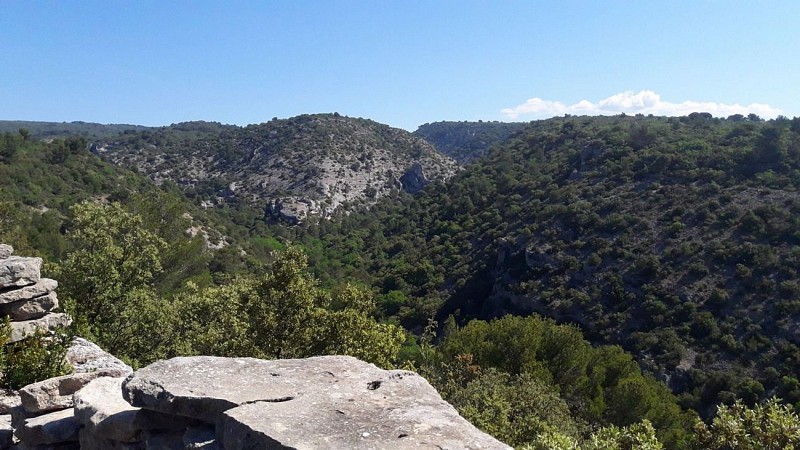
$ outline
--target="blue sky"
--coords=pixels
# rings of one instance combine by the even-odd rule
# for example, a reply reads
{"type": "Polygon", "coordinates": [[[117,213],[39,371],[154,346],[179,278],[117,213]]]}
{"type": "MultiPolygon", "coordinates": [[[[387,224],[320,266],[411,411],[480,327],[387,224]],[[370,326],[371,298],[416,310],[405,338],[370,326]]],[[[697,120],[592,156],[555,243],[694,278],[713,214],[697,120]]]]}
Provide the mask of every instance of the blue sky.
{"type": "Polygon", "coordinates": [[[650,113],[667,116],[701,110],[723,117],[739,111],[755,112],[763,117],[800,115],[800,1],[507,1],[503,0],[303,1],[64,1],[0,0],[0,119],[118,123],[161,125],[190,120],[210,120],[243,125],[306,113],[333,112],[370,119],[411,130],[423,123],[444,120],[528,120],[566,114],[650,113]]]}

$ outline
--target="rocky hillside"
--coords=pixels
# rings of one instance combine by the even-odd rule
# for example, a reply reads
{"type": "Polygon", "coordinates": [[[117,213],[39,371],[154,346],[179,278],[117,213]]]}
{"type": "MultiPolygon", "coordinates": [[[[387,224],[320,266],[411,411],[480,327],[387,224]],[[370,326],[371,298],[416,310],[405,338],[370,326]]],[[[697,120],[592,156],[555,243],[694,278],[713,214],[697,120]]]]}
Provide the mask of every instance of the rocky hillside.
{"type": "Polygon", "coordinates": [[[525,128],[526,123],[481,122],[453,122],[444,121],[440,122],[428,123],[419,126],[414,135],[422,138],[434,145],[439,151],[455,159],[460,163],[467,163],[475,160],[486,154],[492,146],[501,143],[525,128]]]}
{"type": "Polygon", "coordinates": [[[415,193],[431,181],[448,179],[458,169],[455,162],[439,153],[428,143],[404,131],[368,120],[344,117],[337,114],[306,115],[249,126],[243,128],[202,122],[178,124],[151,131],[123,135],[115,139],[97,141],[93,147],[97,153],[115,163],[138,170],[158,182],[173,181],[206,206],[242,202],[265,208],[268,215],[295,223],[310,214],[328,216],[345,203],[371,203],[393,191],[402,190],[415,193]]]}

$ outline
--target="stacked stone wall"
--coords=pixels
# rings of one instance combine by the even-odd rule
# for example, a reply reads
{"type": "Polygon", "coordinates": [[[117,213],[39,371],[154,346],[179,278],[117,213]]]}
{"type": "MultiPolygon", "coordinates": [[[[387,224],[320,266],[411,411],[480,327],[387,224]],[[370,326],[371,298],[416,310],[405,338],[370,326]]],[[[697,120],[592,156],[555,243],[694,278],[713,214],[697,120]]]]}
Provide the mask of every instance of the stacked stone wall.
{"type": "Polygon", "coordinates": [[[59,284],[54,280],[41,277],[42,258],[13,256],[13,247],[5,244],[0,244],[0,317],[9,317],[11,321],[11,331],[10,342],[18,342],[30,336],[38,331],[48,331],[70,324],[67,314],[54,312],[58,305],[58,301],[55,290],[59,284]]]}

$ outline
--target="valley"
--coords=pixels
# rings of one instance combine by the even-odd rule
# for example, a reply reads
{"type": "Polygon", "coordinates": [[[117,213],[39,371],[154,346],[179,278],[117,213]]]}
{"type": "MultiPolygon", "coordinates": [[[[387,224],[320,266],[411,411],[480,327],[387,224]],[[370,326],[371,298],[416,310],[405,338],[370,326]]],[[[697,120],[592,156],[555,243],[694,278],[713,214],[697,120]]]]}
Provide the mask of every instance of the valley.
{"type": "Polygon", "coordinates": [[[182,353],[275,358],[344,352],[387,367],[409,365],[422,372],[467,419],[513,445],[537,443],[547,426],[579,442],[603,426],[629,427],[646,419],[668,448],[689,448],[696,416],[710,421],[720,405],[754,405],[775,395],[792,408],[800,407],[800,309],[797,296],[800,291],[800,119],[731,116],[727,120],[696,112],[684,117],[622,116],[567,116],[527,123],[441,122],[422,125],[414,134],[371,121],[332,114],[311,114],[241,127],[209,122],[189,122],[158,127],[0,122],[0,241],[41,257],[58,273],[68,312],[77,316],[76,327],[135,365],[182,353]],[[558,392],[535,400],[559,406],[528,405],[519,392],[558,392]],[[110,271],[128,258],[153,271],[110,271]],[[95,249],[98,242],[120,243],[120,254],[95,249]],[[87,281],[100,267],[113,283],[87,281]],[[529,434],[513,434],[522,422],[533,428],[529,434]],[[103,308],[83,303],[90,293],[103,308]],[[138,332],[110,333],[104,326],[138,332]]]}

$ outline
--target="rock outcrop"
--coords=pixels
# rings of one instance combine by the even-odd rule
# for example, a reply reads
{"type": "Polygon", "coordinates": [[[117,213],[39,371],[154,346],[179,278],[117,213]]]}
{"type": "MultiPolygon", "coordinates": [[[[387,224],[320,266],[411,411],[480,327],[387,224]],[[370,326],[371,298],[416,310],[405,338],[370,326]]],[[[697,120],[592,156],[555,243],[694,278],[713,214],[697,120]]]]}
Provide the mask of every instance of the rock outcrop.
{"type": "MultiPolygon", "coordinates": [[[[49,379],[23,387],[18,393],[7,392],[0,404],[6,404],[7,415],[0,415],[0,449],[10,448],[12,444],[12,434],[20,442],[17,446],[18,450],[49,448],[65,449],[70,448],[84,448],[79,441],[84,425],[75,414],[75,399],[77,394],[93,381],[110,377],[120,380],[132,372],[131,368],[118,359],[100,349],[94,344],[77,337],[67,351],[66,360],[74,368],[74,373],[49,379]]],[[[121,398],[121,390],[107,396],[106,400],[121,398]]],[[[100,446],[95,448],[114,448],[100,446]]]]}
{"type": "MultiPolygon", "coordinates": [[[[266,361],[252,358],[228,358],[200,356],[175,358],[154,363],[125,377],[95,377],[72,394],[72,408],[53,411],[25,419],[16,435],[21,441],[18,448],[145,449],[181,450],[188,449],[381,449],[385,448],[505,449],[509,447],[470,425],[421,377],[413,372],[398,370],[389,371],[347,356],[326,356],[303,359],[266,361]]],[[[67,378],[42,381],[42,386],[62,386],[67,378]]],[[[62,400],[51,388],[54,402],[62,400]]],[[[83,381],[88,373],[77,376],[83,381]]]]}
{"type": "Polygon", "coordinates": [[[13,248],[5,244],[0,244],[0,316],[8,316],[11,320],[11,336],[10,343],[20,341],[39,331],[50,331],[68,325],[70,321],[65,314],[52,312],[58,307],[58,301],[55,290],[59,284],[54,280],[41,277],[42,258],[13,256],[13,248]]]}

